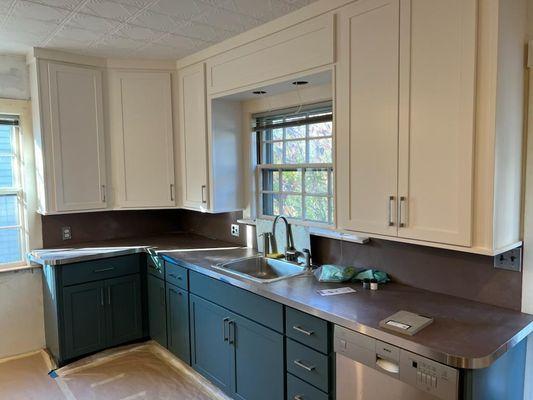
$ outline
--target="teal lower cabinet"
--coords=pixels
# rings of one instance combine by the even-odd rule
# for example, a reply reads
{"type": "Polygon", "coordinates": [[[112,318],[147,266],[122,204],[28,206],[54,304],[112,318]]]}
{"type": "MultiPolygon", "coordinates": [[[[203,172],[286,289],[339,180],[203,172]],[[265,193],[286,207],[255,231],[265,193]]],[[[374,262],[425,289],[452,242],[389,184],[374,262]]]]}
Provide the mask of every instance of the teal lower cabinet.
{"type": "Polygon", "coordinates": [[[189,296],[188,292],[174,285],[167,283],[166,298],[167,313],[166,314],[167,336],[168,349],[179,358],[190,365],[189,308],[189,296]]]}
{"type": "Polygon", "coordinates": [[[167,331],[166,308],[165,281],[151,274],[147,274],[147,279],[148,317],[149,333],[150,337],[164,347],[167,347],[167,331]]]}
{"type": "Polygon", "coordinates": [[[290,374],[287,374],[287,400],[329,400],[330,398],[327,394],[321,391],[313,386],[298,378],[290,374]]]}
{"type": "Polygon", "coordinates": [[[191,294],[190,300],[191,356],[192,366],[199,372],[218,386],[234,399],[249,400],[281,400],[285,399],[284,368],[284,353],[283,336],[274,331],[211,302],[191,294]]]}

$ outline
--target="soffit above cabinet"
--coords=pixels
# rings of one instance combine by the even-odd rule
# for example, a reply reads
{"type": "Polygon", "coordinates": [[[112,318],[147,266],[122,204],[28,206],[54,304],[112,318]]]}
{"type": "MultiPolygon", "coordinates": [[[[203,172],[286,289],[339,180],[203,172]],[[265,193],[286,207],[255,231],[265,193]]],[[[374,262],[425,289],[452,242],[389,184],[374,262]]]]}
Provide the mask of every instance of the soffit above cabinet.
{"type": "Polygon", "coordinates": [[[102,57],[125,57],[169,59],[183,57],[296,10],[316,0],[188,0],[182,1],[166,0],[1,0],[0,5],[0,52],[26,53],[31,47],[40,47],[102,57]]]}

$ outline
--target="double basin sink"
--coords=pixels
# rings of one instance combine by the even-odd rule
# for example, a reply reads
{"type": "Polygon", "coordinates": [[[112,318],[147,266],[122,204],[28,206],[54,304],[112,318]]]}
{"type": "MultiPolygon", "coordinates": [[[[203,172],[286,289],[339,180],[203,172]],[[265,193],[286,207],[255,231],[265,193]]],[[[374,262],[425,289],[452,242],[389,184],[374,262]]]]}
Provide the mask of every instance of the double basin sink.
{"type": "Polygon", "coordinates": [[[238,259],[227,262],[214,265],[213,267],[223,271],[255,282],[264,283],[269,283],[301,275],[305,273],[305,269],[303,265],[279,259],[273,259],[262,256],[256,256],[238,259]]]}

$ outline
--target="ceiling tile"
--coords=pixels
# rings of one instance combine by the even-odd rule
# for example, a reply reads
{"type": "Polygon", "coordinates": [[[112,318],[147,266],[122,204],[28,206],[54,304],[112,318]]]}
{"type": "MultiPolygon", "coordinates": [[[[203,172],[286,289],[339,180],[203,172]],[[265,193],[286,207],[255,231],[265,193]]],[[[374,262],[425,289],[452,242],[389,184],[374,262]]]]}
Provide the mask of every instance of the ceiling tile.
{"type": "Polygon", "coordinates": [[[239,33],[245,30],[245,26],[256,26],[260,21],[255,20],[251,17],[230,12],[231,11],[209,6],[208,10],[197,16],[192,18],[194,21],[198,21],[227,31],[231,31],[239,33]]]}
{"type": "Polygon", "coordinates": [[[189,19],[202,13],[209,7],[199,1],[191,0],[184,1],[168,0],[160,0],[150,9],[153,11],[162,14],[167,14],[171,16],[176,17],[180,19],[189,19]]]}
{"type": "Polygon", "coordinates": [[[127,20],[132,15],[138,11],[139,9],[128,5],[104,0],[100,0],[98,1],[93,1],[87,4],[81,11],[86,14],[89,14],[94,16],[101,17],[123,21],[127,20]]]}
{"type": "Polygon", "coordinates": [[[116,33],[123,37],[135,40],[139,40],[143,41],[150,42],[157,38],[157,37],[161,36],[161,32],[158,32],[148,28],[127,24],[121,30],[116,33]]]}
{"type": "Polygon", "coordinates": [[[76,28],[88,30],[104,34],[112,29],[120,23],[113,20],[82,13],[77,13],[67,24],[68,26],[76,28]]]}
{"type": "Polygon", "coordinates": [[[37,3],[48,6],[61,8],[65,9],[70,10],[74,9],[78,4],[80,0],[26,0],[33,3],[37,3]]]}
{"type": "Polygon", "coordinates": [[[169,34],[158,40],[157,44],[159,44],[181,50],[182,51],[190,51],[196,47],[196,41],[188,37],[173,34],[169,34]]]}
{"type": "Polygon", "coordinates": [[[19,0],[16,4],[11,18],[14,20],[21,18],[28,18],[40,21],[45,21],[51,23],[59,23],[69,14],[68,10],[46,6],[41,4],[24,1],[19,0]]]}
{"type": "Polygon", "coordinates": [[[133,24],[145,27],[163,32],[171,32],[176,24],[175,20],[170,17],[170,16],[157,13],[150,11],[144,11],[143,13],[138,15],[134,20],[130,21],[133,24]]]}

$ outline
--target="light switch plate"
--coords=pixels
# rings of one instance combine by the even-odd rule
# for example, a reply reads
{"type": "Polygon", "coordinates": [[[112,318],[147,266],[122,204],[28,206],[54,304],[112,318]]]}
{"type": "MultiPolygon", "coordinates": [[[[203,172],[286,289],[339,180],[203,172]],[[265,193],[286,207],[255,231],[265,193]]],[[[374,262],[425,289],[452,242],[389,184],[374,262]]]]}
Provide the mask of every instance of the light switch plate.
{"type": "Polygon", "coordinates": [[[239,225],[236,224],[232,224],[231,227],[231,235],[235,237],[239,237],[240,235],[240,229],[239,225]]]}
{"type": "Polygon", "coordinates": [[[496,268],[508,270],[513,271],[520,272],[522,267],[522,248],[520,247],[508,251],[498,255],[494,256],[494,267],[496,268]]]}
{"type": "Polygon", "coordinates": [[[72,239],[72,234],[71,227],[69,226],[65,226],[61,228],[62,238],[62,240],[68,240],[72,239]]]}

